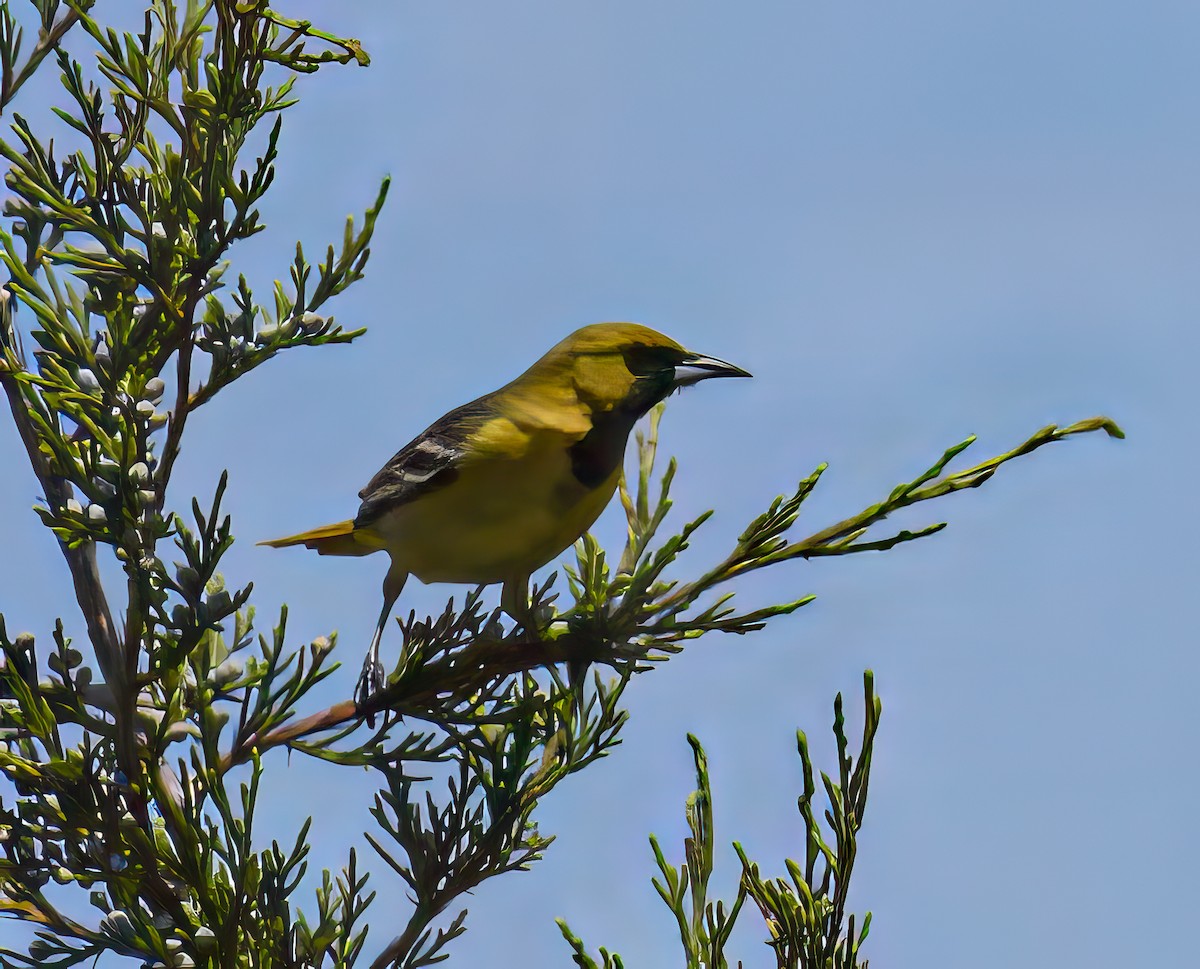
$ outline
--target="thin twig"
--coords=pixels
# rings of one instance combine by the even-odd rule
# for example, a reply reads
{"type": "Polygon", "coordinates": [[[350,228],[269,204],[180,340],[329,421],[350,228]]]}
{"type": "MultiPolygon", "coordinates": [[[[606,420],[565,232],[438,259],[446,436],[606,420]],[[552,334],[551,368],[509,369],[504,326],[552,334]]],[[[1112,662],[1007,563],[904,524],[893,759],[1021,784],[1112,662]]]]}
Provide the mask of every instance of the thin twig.
{"type": "Polygon", "coordinates": [[[72,9],[48,31],[44,31],[21,69],[11,78],[4,78],[3,89],[0,93],[0,115],[24,83],[30,79],[45,58],[58,47],[63,37],[81,18],[80,14],[72,9]]]}
{"type": "Polygon", "coordinates": [[[223,758],[221,766],[223,771],[250,760],[253,755],[275,747],[286,746],[344,723],[386,710],[418,717],[441,697],[470,695],[508,676],[549,665],[582,660],[601,664],[622,656],[619,645],[591,643],[579,636],[566,634],[554,640],[516,639],[502,642],[477,641],[458,652],[423,666],[418,673],[401,683],[383,689],[361,705],[352,700],[344,700],[309,716],[277,728],[264,735],[253,735],[223,758]]]}

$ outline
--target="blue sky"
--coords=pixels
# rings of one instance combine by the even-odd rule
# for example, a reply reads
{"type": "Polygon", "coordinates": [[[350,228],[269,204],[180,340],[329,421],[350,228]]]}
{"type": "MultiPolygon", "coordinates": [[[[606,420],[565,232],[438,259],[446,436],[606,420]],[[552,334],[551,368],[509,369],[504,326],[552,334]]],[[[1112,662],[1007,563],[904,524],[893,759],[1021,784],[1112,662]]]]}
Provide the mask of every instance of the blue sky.
{"type": "MultiPolygon", "coordinates": [[[[340,322],[371,329],[355,346],[281,357],[197,415],[176,479],[176,502],[209,494],[224,467],[239,543],[225,561],[231,584],[254,578],[260,618],[288,601],[294,641],[338,628],[346,664],[327,696],[348,693],[377,611],[383,560],[332,560],[254,547],[253,542],[353,514],[357,491],[398,447],[445,410],[505,382],[573,327],[604,319],[636,319],[755,372],[755,381],[709,383],[671,403],[662,446],[680,459],[676,521],[711,506],[718,512],[689,555],[696,571],[720,554],[748,519],[822,460],[831,468],[804,512],[809,532],[873,502],[971,432],[976,460],[1008,448],[1042,425],[1109,413],[1130,439],[1076,438],[1009,467],[983,488],[924,507],[901,523],[951,522],[940,536],[881,555],[793,564],[741,585],[748,604],[817,593],[818,602],[754,637],[703,640],[628,691],[632,722],[616,755],[563,785],[543,806],[541,829],[559,836],[545,863],[482,888],[452,965],[569,966],[553,917],[640,967],[680,964],[671,918],[651,888],[650,831],[681,861],[682,804],[693,783],[686,731],[706,742],[714,776],[718,842],[740,839],[769,872],[800,850],[794,729],[807,729],[820,762],[831,768],[830,703],[840,689],[857,702],[863,668],[875,669],[884,712],[853,904],[876,913],[867,952],[878,967],[1124,966],[1186,964],[1196,897],[1196,620],[1196,390],[1200,136],[1196,52],[1200,7],[1184,2],[832,3],[828,2],[360,3],[284,3],[283,9],[364,41],[374,64],[302,79],[282,137],[283,164],[263,215],[269,226],[234,262],[265,293],[301,238],[314,255],[393,177],[367,277],[333,308],[340,322]]],[[[307,814],[317,819],[314,863],[336,866],[370,823],[371,778],[274,755],[266,832],[287,840],[307,814]]],[[[0,557],[0,602],[11,629],[49,633],[67,573],[29,508],[37,487],[19,460],[0,481],[9,552],[0,557]]],[[[375,942],[399,925],[400,885],[377,864],[375,942]]],[[[771,964],[751,911],[737,937],[746,967],[771,964]]],[[[438,609],[449,589],[412,584],[402,605],[438,609]]],[[[733,895],[737,866],[726,850],[715,879],[733,895]]],[[[611,508],[597,534],[615,546],[622,524],[611,508]]],[[[16,435],[0,421],[0,454],[18,455],[16,435]]]]}

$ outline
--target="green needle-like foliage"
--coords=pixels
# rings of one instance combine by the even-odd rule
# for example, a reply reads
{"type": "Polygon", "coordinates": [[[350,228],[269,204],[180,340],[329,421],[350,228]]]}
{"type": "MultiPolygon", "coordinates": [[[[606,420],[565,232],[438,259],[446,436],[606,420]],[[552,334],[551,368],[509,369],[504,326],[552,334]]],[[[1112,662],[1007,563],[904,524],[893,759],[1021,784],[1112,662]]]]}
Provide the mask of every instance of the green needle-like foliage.
{"type": "MultiPolygon", "coordinates": [[[[726,952],[734,925],[748,897],[760,910],[778,969],[865,969],[867,962],[859,960],[859,950],[868,933],[871,917],[868,912],[857,929],[855,916],[846,912],[847,894],[865,809],[873,746],[881,711],[870,670],[864,674],[864,721],[860,751],[856,760],[849,754],[841,694],[835,699],[833,728],[838,750],[838,780],[820,773],[828,804],[824,817],[833,840],[831,844],[814,810],[814,772],[805,733],[796,734],[804,786],[798,805],[805,833],[804,862],[785,860],[788,878],[764,879],[739,842],[732,843],[743,869],[733,902],[710,901],[708,888],[713,869],[714,830],[712,795],[706,755],[698,739],[690,734],[698,787],[686,800],[686,820],[691,834],[684,843],[684,863],[678,867],[669,862],[657,838],[651,834],[650,842],[661,877],[653,878],[653,885],[675,919],[687,969],[727,969],[731,965],[726,952]]],[[[578,966],[588,969],[622,969],[622,958],[601,948],[599,961],[591,957],[581,939],[561,919],[557,922],[578,966]]]]}
{"type": "MultiPolygon", "coordinates": [[[[0,144],[7,190],[0,236],[0,385],[42,498],[36,509],[70,570],[62,611],[81,610],[85,628],[71,635],[60,620],[45,642],[0,628],[0,914],[36,926],[38,937],[24,954],[0,945],[0,966],[77,966],[105,953],[165,967],[424,967],[442,961],[467,924],[462,898],[490,877],[530,867],[552,842],[536,825],[540,799],[620,743],[627,683],[707,632],[749,633],[809,602],[812,596],[741,610],[723,587],[731,578],[787,560],[884,550],[943,528],[867,534],[895,510],[982,484],[1004,464],[1069,435],[1117,426],[1102,418],[1042,430],[1015,449],[959,472],[949,468],[970,439],[857,515],[799,538],[792,531],[823,466],[749,523],[725,558],[705,567],[688,562],[688,543],[710,514],[668,526],[673,461],[659,479],[655,466],[660,410],[638,441],[638,472],[620,494],[629,525],[626,546],[611,560],[589,535],[578,543],[561,604],[550,581],[532,594],[537,634],[514,629],[474,591],[436,617],[403,617],[401,655],[383,690],[362,707],[349,700],[314,709],[312,688],[334,670],[335,637],[290,635],[285,607],[268,631],[257,626],[251,585],[227,589],[220,566],[235,537],[223,496],[246,483],[224,474],[214,496],[186,499],[170,488],[191,413],[284,350],[347,342],[360,335],[324,315],[326,303],[362,278],[388,182],[316,264],[298,246],[265,304],[229,266],[234,246],[264,229],[258,207],[274,180],[282,118],[295,99],[294,76],[368,59],[358,43],[275,13],[263,0],[151,0],[138,32],[114,31],[91,0],[31,0],[27,6],[0,1],[0,108],[11,124],[0,144]],[[315,879],[315,898],[298,905],[314,830],[308,825],[269,846],[256,821],[259,789],[290,753],[313,758],[315,770],[370,769],[380,784],[367,841],[412,902],[403,912],[377,912],[350,831],[319,833],[345,842],[345,866],[315,879]],[[57,69],[68,105],[35,122],[11,112],[21,88],[37,70],[57,69]],[[116,562],[122,582],[101,581],[100,555],[116,562]],[[62,41],[91,51],[78,61],[62,41]]],[[[729,907],[707,901],[712,852],[712,801],[700,746],[685,865],[676,871],[658,848],[661,894],[675,912],[689,965],[720,966],[731,926],[748,896],[763,912],[781,966],[854,966],[862,936],[843,913],[865,793],[875,712],[868,687],[868,731],[857,763],[842,752],[836,781],[826,779],[832,842],[814,821],[812,774],[804,744],[806,860],[788,865],[790,881],[763,881],[748,860],[737,898],[729,907]]],[[[573,942],[580,965],[597,965],[573,942]]]]}

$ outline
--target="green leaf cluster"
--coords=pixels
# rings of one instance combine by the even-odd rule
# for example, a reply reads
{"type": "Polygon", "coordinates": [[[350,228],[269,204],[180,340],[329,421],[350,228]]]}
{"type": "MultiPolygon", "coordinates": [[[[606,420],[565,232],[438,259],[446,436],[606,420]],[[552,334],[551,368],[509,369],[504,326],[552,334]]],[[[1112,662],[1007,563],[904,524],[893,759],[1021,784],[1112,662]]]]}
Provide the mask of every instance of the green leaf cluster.
{"type": "MultiPolygon", "coordinates": [[[[778,969],[864,969],[868,965],[858,957],[872,919],[868,911],[857,928],[855,915],[846,913],[847,895],[865,810],[874,741],[882,707],[874,691],[873,673],[864,673],[864,722],[858,758],[849,754],[841,693],[835,698],[833,730],[837,745],[838,780],[820,772],[828,806],[824,814],[828,835],[814,811],[814,770],[805,732],[796,734],[804,787],[797,802],[805,833],[804,861],[785,860],[788,878],[765,879],[739,842],[732,843],[743,870],[732,903],[710,899],[709,887],[714,865],[714,825],[712,792],[706,753],[696,736],[687,736],[694,755],[697,788],[686,801],[686,819],[690,835],[684,842],[684,862],[678,867],[671,863],[654,835],[649,839],[660,876],[653,879],[655,889],[675,919],[687,969],[728,969],[730,936],[748,898],[760,911],[778,969]]],[[[597,962],[582,941],[561,918],[558,926],[571,949],[575,963],[583,969],[623,969],[622,957],[601,947],[597,962]]]]}

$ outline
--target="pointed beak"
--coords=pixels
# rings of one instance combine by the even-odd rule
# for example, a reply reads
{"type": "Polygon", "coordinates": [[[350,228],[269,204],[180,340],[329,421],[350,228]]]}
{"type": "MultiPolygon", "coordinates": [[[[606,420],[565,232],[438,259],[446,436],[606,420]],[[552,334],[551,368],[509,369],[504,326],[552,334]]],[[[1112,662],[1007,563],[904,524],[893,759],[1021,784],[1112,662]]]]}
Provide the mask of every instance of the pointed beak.
{"type": "Polygon", "coordinates": [[[711,356],[695,353],[687,353],[681,364],[676,367],[674,384],[676,388],[692,385],[702,380],[717,377],[752,377],[749,372],[735,365],[711,356]]]}

